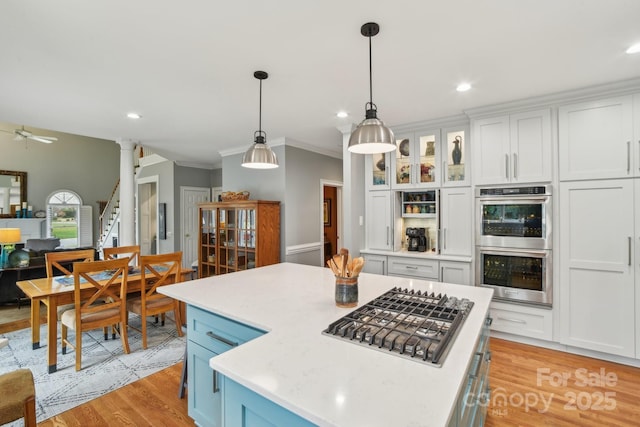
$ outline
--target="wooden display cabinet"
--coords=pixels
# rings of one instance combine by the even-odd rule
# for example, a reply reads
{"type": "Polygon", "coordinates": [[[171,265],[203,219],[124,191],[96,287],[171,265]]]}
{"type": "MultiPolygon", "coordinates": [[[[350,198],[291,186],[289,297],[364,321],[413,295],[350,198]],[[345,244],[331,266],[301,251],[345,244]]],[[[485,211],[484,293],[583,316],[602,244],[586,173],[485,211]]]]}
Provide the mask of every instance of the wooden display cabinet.
{"type": "Polygon", "coordinates": [[[200,228],[199,243],[199,262],[198,267],[199,277],[205,277],[238,271],[273,264],[280,262],[280,202],[274,201],[244,200],[240,201],[209,203],[203,203],[199,205],[200,228]]]}

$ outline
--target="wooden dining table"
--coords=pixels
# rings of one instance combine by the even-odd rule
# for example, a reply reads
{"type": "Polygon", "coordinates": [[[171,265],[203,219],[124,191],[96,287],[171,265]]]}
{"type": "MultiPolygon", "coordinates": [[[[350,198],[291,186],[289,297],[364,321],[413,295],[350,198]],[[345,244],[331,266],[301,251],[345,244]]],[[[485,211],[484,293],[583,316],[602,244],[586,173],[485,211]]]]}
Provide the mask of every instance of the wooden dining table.
{"type": "MultiPolygon", "coordinates": [[[[32,349],[40,348],[40,302],[44,303],[47,308],[47,339],[48,373],[54,373],[57,369],[57,343],[58,339],[57,316],[57,308],[62,305],[74,304],[74,290],[73,277],[62,283],[57,280],[66,276],[58,276],[51,278],[40,278],[21,281],[15,283],[31,301],[31,317],[32,349]]],[[[140,294],[141,274],[128,274],[127,283],[127,294],[140,294]]],[[[81,299],[90,296],[95,292],[95,288],[89,283],[81,283],[81,299]]],[[[194,271],[190,269],[181,269],[181,277],[183,281],[191,279],[194,271]]]]}

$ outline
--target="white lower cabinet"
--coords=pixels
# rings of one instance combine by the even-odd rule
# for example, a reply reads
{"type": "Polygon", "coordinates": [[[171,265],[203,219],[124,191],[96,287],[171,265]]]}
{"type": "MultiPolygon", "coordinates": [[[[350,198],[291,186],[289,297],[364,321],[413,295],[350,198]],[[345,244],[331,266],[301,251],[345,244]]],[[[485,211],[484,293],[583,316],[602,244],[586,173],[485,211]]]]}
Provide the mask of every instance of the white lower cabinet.
{"type": "Polygon", "coordinates": [[[634,179],[567,182],[560,184],[560,295],[560,340],[563,344],[628,357],[636,357],[636,311],[640,306],[636,301],[637,295],[633,257],[637,240],[634,228],[634,192],[634,183],[634,179]]]}
{"type": "Polygon", "coordinates": [[[440,281],[448,283],[467,285],[472,285],[471,278],[471,264],[467,262],[443,261],[439,261],[440,269],[440,281]]]}
{"type": "Polygon", "coordinates": [[[387,275],[387,256],[379,255],[365,254],[364,257],[365,262],[362,271],[368,273],[383,275],[387,275]]]}
{"type": "Polygon", "coordinates": [[[368,248],[382,250],[392,250],[393,246],[392,223],[392,214],[391,191],[371,191],[368,193],[366,209],[367,210],[366,223],[366,236],[368,248]]]}
{"type": "Polygon", "coordinates": [[[553,337],[552,311],[548,309],[514,304],[494,302],[490,305],[490,316],[493,320],[491,329],[497,331],[544,340],[551,341],[553,337]]]}
{"type": "Polygon", "coordinates": [[[471,272],[471,263],[467,261],[457,261],[433,259],[424,259],[399,255],[397,256],[362,253],[365,263],[362,271],[366,273],[404,277],[438,281],[449,283],[467,285],[472,285],[471,272]]]}
{"type": "Polygon", "coordinates": [[[395,276],[408,277],[429,280],[439,280],[439,261],[437,260],[410,258],[412,257],[404,257],[388,256],[388,263],[387,272],[389,276],[395,276]]]}

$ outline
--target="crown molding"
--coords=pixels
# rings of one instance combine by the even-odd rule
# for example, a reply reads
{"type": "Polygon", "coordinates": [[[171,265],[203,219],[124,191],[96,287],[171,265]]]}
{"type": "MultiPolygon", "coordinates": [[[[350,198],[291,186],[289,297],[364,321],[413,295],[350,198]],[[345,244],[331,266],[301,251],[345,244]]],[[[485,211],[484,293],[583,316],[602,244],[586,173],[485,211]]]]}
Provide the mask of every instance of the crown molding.
{"type": "Polygon", "coordinates": [[[636,78],[626,80],[608,83],[543,95],[502,103],[464,110],[464,113],[470,118],[478,118],[483,116],[517,112],[519,110],[557,106],[568,103],[573,103],[598,97],[622,95],[640,91],[640,78],[636,78]]]}

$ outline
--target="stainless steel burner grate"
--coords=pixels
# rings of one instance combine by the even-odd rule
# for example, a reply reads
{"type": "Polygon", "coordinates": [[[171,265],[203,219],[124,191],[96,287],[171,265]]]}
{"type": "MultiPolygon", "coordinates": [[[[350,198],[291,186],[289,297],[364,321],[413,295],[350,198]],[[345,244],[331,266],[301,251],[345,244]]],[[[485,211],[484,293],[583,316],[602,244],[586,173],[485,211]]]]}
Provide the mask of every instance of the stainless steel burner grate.
{"type": "Polygon", "coordinates": [[[441,366],[451,342],[472,308],[474,302],[444,295],[397,288],[390,290],[331,324],[322,333],[330,336],[432,365],[441,366]]]}

